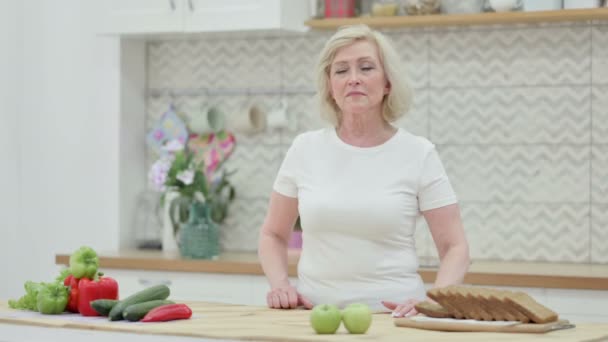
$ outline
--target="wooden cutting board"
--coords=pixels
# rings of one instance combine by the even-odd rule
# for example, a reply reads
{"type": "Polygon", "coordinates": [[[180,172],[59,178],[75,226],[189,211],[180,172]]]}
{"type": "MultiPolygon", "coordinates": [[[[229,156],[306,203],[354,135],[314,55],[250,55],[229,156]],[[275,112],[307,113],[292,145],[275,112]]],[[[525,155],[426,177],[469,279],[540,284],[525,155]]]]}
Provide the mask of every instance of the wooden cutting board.
{"type": "Polygon", "coordinates": [[[396,318],[394,322],[396,326],[429,330],[460,332],[492,332],[515,333],[545,333],[557,330],[574,328],[576,326],[567,320],[560,320],[553,322],[542,324],[537,324],[513,322],[489,322],[469,320],[442,318],[431,318],[423,315],[419,315],[411,318],[396,318]]]}
{"type": "Polygon", "coordinates": [[[309,324],[310,310],[278,310],[261,307],[200,302],[187,302],[193,311],[193,317],[188,320],[175,321],[163,323],[145,323],[118,321],[112,323],[104,317],[88,318],[75,314],[49,315],[8,309],[5,301],[0,301],[0,324],[16,324],[40,326],[56,329],[68,328],[95,331],[126,332],[140,334],[146,334],[254,341],[285,341],[289,342],[320,341],[400,341],[452,342],[522,341],[545,341],[549,338],[553,341],[564,342],[588,340],[598,340],[608,335],[608,324],[578,324],[576,328],[556,331],[545,334],[519,334],[488,332],[460,333],[407,328],[394,325],[396,321],[402,319],[393,319],[390,314],[373,314],[373,324],[365,335],[353,335],[348,333],[342,324],[336,335],[316,335],[309,324]]]}

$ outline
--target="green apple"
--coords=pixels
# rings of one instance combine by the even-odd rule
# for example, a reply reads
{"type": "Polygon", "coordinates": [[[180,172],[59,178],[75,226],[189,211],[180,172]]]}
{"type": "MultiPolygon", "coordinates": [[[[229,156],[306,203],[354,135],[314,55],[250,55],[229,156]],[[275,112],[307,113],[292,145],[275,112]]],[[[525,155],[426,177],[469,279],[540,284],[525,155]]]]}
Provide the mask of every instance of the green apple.
{"type": "Polygon", "coordinates": [[[342,317],[345,327],[349,333],[354,334],[363,334],[367,331],[370,326],[372,322],[372,314],[370,308],[365,304],[357,303],[353,303],[344,308],[342,312],[342,317]]]}
{"type": "Polygon", "coordinates": [[[320,304],[315,306],[312,310],[310,317],[310,322],[312,327],[316,333],[321,334],[334,334],[340,326],[341,322],[341,313],[337,306],[329,304],[320,304]]]}

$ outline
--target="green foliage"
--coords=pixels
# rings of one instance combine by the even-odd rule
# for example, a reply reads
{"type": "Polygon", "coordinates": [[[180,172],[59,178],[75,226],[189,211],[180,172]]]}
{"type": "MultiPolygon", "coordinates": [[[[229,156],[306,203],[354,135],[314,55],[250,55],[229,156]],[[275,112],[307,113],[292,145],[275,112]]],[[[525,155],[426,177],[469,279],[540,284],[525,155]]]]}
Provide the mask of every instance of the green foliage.
{"type": "Polygon", "coordinates": [[[37,306],[37,297],[39,292],[45,284],[43,283],[38,283],[31,281],[27,281],[24,285],[25,291],[27,293],[17,300],[9,299],[9,307],[16,309],[22,309],[27,310],[38,311],[37,306]]]}
{"type": "Polygon", "coordinates": [[[206,178],[204,174],[201,170],[203,169],[203,165],[193,165],[193,154],[189,153],[185,150],[182,150],[175,153],[175,157],[168,173],[165,185],[179,192],[182,196],[193,197],[196,192],[201,192],[206,198],[208,195],[208,187],[206,178]],[[186,184],[177,178],[177,177],[180,172],[190,170],[188,169],[193,169],[194,177],[192,184],[186,184]]]}
{"type": "MultiPolygon", "coordinates": [[[[188,221],[190,207],[193,201],[198,200],[208,203],[211,209],[211,216],[214,221],[219,224],[224,221],[228,213],[229,204],[234,200],[236,194],[234,186],[230,183],[229,178],[234,172],[228,172],[222,168],[223,163],[218,166],[216,173],[221,172],[219,177],[213,179],[211,183],[203,171],[205,169],[202,161],[198,164],[194,162],[194,155],[187,149],[176,151],[174,159],[168,172],[165,184],[167,188],[180,194],[168,203],[170,216],[175,235],[179,229],[179,225],[188,221]],[[194,174],[191,184],[187,184],[178,178],[178,174],[191,169],[194,174]]],[[[165,204],[165,194],[162,198],[162,203],[165,204]]]]}
{"type": "Polygon", "coordinates": [[[236,193],[234,186],[228,181],[229,176],[233,174],[223,170],[220,180],[216,185],[211,188],[209,201],[211,210],[211,218],[217,223],[222,223],[227,216],[229,204],[234,200],[236,193]]]}
{"type": "Polygon", "coordinates": [[[60,274],[55,278],[55,282],[62,283],[64,282],[65,278],[66,278],[71,274],[71,270],[68,268],[63,268],[60,272],[60,274]]]}

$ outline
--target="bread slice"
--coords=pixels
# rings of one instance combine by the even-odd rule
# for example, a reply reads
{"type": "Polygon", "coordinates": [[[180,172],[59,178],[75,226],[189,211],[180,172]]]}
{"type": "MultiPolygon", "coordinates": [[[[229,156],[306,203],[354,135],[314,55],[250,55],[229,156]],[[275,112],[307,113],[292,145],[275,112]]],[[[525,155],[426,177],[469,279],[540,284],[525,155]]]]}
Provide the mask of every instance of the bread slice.
{"type": "Polygon", "coordinates": [[[455,318],[459,319],[463,319],[464,315],[453,305],[450,302],[449,298],[445,292],[443,288],[434,288],[427,291],[427,296],[436,302],[450,312],[455,318]]]}
{"type": "Polygon", "coordinates": [[[527,294],[522,292],[516,292],[506,297],[506,301],[518,309],[519,311],[524,313],[532,322],[537,323],[546,323],[550,322],[557,321],[558,317],[557,313],[540,304],[527,294]]]}
{"type": "Polygon", "coordinates": [[[447,317],[451,316],[458,319],[493,320],[519,321],[523,323],[546,323],[555,321],[559,318],[555,312],[537,302],[530,296],[522,292],[517,292],[488,288],[464,286],[449,286],[442,288],[435,288],[426,292],[429,297],[438,303],[438,305],[428,305],[434,303],[421,303],[418,311],[432,317],[447,317]]]}
{"type": "Polygon", "coordinates": [[[442,293],[445,293],[451,305],[455,307],[464,318],[469,319],[479,320],[480,318],[477,312],[473,306],[469,301],[463,294],[464,288],[460,286],[448,286],[442,290],[442,293]]]}
{"type": "Polygon", "coordinates": [[[491,296],[492,292],[491,290],[484,288],[477,288],[476,291],[479,299],[482,305],[491,316],[492,316],[493,320],[500,321],[517,321],[516,317],[503,308],[501,303],[493,297],[491,296]]]}
{"type": "Polygon", "coordinates": [[[510,291],[498,290],[494,290],[491,296],[496,300],[497,300],[501,308],[505,310],[514,316],[515,320],[519,321],[523,323],[527,323],[530,322],[530,318],[528,317],[516,307],[509,303],[506,299],[509,295],[510,291]]]}
{"type": "Polygon", "coordinates": [[[461,287],[460,291],[465,297],[472,307],[475,312],[478,319],[485,321],[491,321],[495,319],[490,312],[490,311],[486,309],[484,305],[482,305],[483,300],[479,294],[478,289],[474,288],[461,287]]]}
{"type": "Polygon", "coordinates": [[[437,303],[435,303],[428,301],[424,301],[416,304],[415,307],[418,312],[430,317],[439,318],[453,318],[453,315],[446,309],[437,303]]]}

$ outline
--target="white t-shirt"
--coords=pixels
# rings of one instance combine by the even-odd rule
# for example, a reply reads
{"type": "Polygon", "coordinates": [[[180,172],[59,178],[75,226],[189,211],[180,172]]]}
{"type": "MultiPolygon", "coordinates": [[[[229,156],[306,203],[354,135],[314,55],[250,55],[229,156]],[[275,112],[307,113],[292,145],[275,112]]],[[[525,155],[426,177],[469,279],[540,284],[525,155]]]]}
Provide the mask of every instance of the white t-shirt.
{"type": "Polygon", "coordinates": [[[414,236],[417,218],[423,211],[456,203],[457,199],[433,144],[425,138],[413,135],[401,128],[386,142],[378,146],[362,148],[347,144],[339,138],[333,127],[299,134],[289,149],[279,171],[273,187],[280,194],[298,199],[298,205],[303,234],[303,246],[298,268],[298,291],[315,304],[331,303],[342,307],[354,302],[366,303],[372,310],[383,311],[382,300],[401,302],[411,298],[425,299],[424,286],[417,272],[418,264],[414,236]]]}

